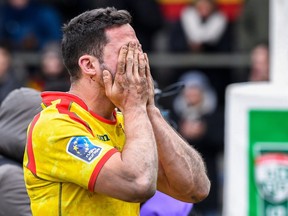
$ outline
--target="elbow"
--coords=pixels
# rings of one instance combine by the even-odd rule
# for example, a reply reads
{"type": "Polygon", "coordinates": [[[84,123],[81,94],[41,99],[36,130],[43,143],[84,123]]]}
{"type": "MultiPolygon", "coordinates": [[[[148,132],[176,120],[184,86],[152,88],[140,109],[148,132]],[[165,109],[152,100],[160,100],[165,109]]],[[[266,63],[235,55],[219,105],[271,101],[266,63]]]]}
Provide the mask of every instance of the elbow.
{"type": "Polygon", "coordinates": [[[197,203],[202,201],[209,195],[211,184],[207,176],[204,177],[200,179],[197,179],[197,181],[193,180],[188,182],[187,183],[182,185],[186,185],[185,188],[178,188],[174,191],[178,191],[175,193],[179,195],[175,196],[182,201],[192,203],[197,203]]]}
{"type": "Polygon", "coordinates": [[[136,201],[141,203],[146,201],[152,197],[153,197],[156,192],[156,183],[154,188],[154,186],[146,185],[148,186],[143,186],[143,188],[139,190],[138,191],[138,200],[136,201]]]}
{"type": "Polygon", "coordinates": [[[208,178],[206,178],[205,181],[199,182],[199,185],[198,183],[196,188],[195,186],[194,188],[190,193],[190,198],[193,203],[197,203],[202,201],[209,195],[211,184],[208,178]]]}
{"type": "Polygon", "coordinates": [[[134,190],[133,194],[128,201],[129,202],[136,202],[141,203],[146,201],[152,197],[156,192],[156,181],[154,181],[150,179],[139,179],[141,180],[136,180],[134,183],[133,192],[134,190]]]}

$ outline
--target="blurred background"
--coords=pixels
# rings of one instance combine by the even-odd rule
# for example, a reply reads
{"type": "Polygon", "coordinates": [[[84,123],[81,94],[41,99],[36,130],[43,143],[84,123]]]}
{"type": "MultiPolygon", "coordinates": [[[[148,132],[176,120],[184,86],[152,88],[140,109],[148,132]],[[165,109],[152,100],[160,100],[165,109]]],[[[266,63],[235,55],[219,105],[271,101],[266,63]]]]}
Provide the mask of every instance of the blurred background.
{"type": "Polygon", "coordinates": [[[194,205],[192,215],[214,216],[221,215],[223,203],[223,187],[224,177],[223,173],[225,92],[227,86],[233,83],[269,81],[269,37],[268,32],[269,0],[88,0],[0,0],[0,104],[9,92],[22,86],[30,87],[42,91],[50,90],[67,91],[69,87],[69,79],[62,62],[59,46],[61,39],[61,29],[62,25],[81,12],[98,7],[111,6],[129,11],[133,17],[133,26],[145,52],[147,52],[151,63],[152,73],[160,91],[176,83],[180,83],[182,87],[172,94],[160,94],[157,98],[158,106],[167,111],[169,120],[182,136],[201,153],[207,164],[208,174],[212,183],[211,193],[205,201],[194,205]]]}

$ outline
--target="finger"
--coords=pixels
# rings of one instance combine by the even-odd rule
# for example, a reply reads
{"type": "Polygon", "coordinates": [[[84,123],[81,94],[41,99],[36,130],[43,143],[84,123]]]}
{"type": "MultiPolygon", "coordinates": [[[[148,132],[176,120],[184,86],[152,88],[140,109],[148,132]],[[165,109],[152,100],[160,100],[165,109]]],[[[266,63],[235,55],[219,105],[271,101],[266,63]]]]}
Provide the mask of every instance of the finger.
{"type": "Polygon", "coordinates": [[[115,73],[124,74],[126,70],[125,71],[126,61],[126,57],[128,52],[128,48],[127,45],[123,45],[125,46],[122,46],[119,53],[117,67],[117,72],[115,73]]]}
{"type": "Polygon", "coordinates": [[[139,73],[140,77],[144,77],[146,74],[145,75],[146,64],[145,57],[143,53],[140,53],[139,56],[139,73]]]}
{"type": "Polygon", "coordinates": [[[139,50],[137,47],[134,51],[133,60],[133,71],[132,71],[134,76],[137,78],[139,78],[139,69],[138,71],[139,67],[138,69],[139,65],[138,59],[139,57],[138,58],[139,54],[139,50]]]}
{"type": "Polygon", "coordinates": [[[155,106],[155,94],[154,85],[154,81],[151,74],[150,68],[149,61],[148,57],[146,53],[144,53],[145,61],[146,65],[145,69],[145,73],[147,78],[149,91],[149,96],[150,94],[147,105],[152,105],[154,104],[155,106]]]}
{"type": "Polygon", "coordinates": [[[128,47],[128,51],[126,59],[126,69],[127,77],[128,77],[132,78],[133,74],[133,60],[135,47],[135,43],[131,42],[130,42],[128,47]]]}
{"type": "Polygon", "coordinates": [[[149,61],[147,54],[148,53],[144,53],[145,61],[146,65],[145,63],[145,74],[147,78],[149,84],[149,88],[154,92],[154,82],[153,78],[151,74],[150,68],[149,61]]]}
{"type": "Polygon", "coordinates": [[[150,70],[149,60],[147,54],[148,53],[144,53],[145,61],[145,74],[147,78],[152,79],[151,73],[150,70]]]}
{"type": "Polygon", "coordinates": [[[142,45],[140,43],[138,47],[140,51],[142,54],[143,52],[142,45]]]}
{"type": "Polygon", "coordinates": [[[107,70],[104,70],[103,73],[103,80],[105,88],[105,92],[107,96],[110,96],[112,91],[112,77],[111,73],[107,70]]]}

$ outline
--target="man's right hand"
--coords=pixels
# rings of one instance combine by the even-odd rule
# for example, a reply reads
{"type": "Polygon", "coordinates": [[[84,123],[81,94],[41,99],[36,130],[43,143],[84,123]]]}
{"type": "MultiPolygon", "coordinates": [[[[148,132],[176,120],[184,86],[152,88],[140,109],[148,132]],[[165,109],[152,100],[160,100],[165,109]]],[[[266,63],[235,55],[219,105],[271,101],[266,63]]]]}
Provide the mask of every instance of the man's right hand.
{"type": "Polygon", "coordinates": [[[145,71],[145,58],[144,54],[140,51],[139,46],[134,42],[130,42],[128,46],[126,45],[122,47],[119,54],[117,66],[117,70],[113,81],[112,75],[109,71],[105,70],[103,72],[103,79],[107,96],[114,104],[117,107],[124,113],[127,109],[133,109],[137,107],[145,107],[147,103],[149,95],[147,78],[145,71]]]}

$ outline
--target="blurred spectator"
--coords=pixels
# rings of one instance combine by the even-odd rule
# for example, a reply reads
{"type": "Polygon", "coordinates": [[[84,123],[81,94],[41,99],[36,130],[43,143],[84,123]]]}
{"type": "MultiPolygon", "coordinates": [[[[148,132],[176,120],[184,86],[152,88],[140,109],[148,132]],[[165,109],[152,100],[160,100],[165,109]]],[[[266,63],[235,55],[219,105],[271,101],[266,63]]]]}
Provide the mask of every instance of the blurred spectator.
{"type": "Polygon", "coordinates": [[[186,203],[175,199],[159,191],[156,191],[155,195],[144,203],[145,204],[141,205],[140,214],[142,216],[188,216],[191,211],[193,204],[189,203],[186,203]]]}
{"type": "Polygon", "coordinates": [[[26,133],[28,125],[32,119],[40,110],[41,97],[39,92],[35,90],[26,88],[21,88],[12,91],[5,99],[1,105],[0,110],[0,135],[1,139],[0,144],[0,216],[30,216],[31,214],[29,198],[27,194],[23,176],[22,163],[26,140],[26,133]]]}
{"type": "Polygon", "coordinates": [[[0,155],[0,216],[31,216],[30,201],[26,189],[24,182],[23,175],[22,165],[17,163],[14,161],[4,157],[0,155]]]}
{"type": "MultiPolygon", "coordinates": [[[[183,9],[181,14],[180,21],[174,24],[169,33],[168,46],[168,51],[173,52],[200,54],[229,52],[232,51],[230,30],[228,27],[228,21],[225,15],[220,11],[215,2],[215,0],[195,0],[192,4],[183,9]]],[[[212,84],[215,89],[218,99],[218,103],[225,104],[225,89],[227,85],[231,83],[231,69],[226,67],[206,68],[204,65],[201,69],[213,82],[212,84]],[[222,76],[218,76],[220,72],[222,76]]],[[[178,69],[176,68],[173,74],[181,74],[190,68],[178,69]]],[[[198,67],[193,69],[199,69],[198,67]]]]}
{"type": "Polygon", "coordinates": [[[24,151],[26,140],[26,133],[27,127],[34,115],[36,115],[40,110],[40,106],[41,100],[40,93],[36,90],[24,87],[14,90],[8,94],[1,105],[0,112],[0,135],[1,139],[0,146],[0,155],[4,156],[12,160],[22,164],[24,151]]]}
{"type": "Polygon", "coordinates": [[[12,70],[11,55],[9,48],[4,44],[1,44],[0,42],[0,104],[7,95],[9,93],[13,90],[20,87],[21,85],[20,81],[17,78],[16,80],[15,71],[12,70]]]}
{"type": "Polygon", "coordinates": [[[172,30],[171,37],[170,41],[171,51],[175,51],[200,52],[209,52],[222,51],[226,47],[221,43],[223,43],[222,39],[224,36],[227,26],[227,20],[223,13],[219,11],[215,4],[214,0],[195,0],[194,4],[192,4],[183,9],[180,18],[180,22],[175,24],[175,29],[172,30]]]}
{"type": "Polygon", "coordinates": [[[237,38],[236,39],[236,49],[243,52],[250,53],[255,46],[259,41],[269,41],[269,0],[246,0],[244,3],[242,12],[237,23],[236,34],[237,38]]]}
{"type": "Polygon", "coordinates": [[[28,82],[27,86],[36,89],[40,91],[68,91],[70,87],[70,83],[68,73],[62,61],[61,55],[60,44],[56,43],[48,43],[43,49],[41,53],[40,66],[40,70],[35,72],[31,74],[31,77],[28,82]]]}
{"type": "Polygon", "coordinates": [[[6,4],[3,5],[0,9],[0,39],[5,41],[10,44],[13,50],[26,51],[31,51],[38,50],[46,44],[51,41],[59,41],[61,37],[61,19],[58,13],[50,7],[42,5],[35,1],[31,0],[7,0],[6,4]]]}
{"type": "Polygon", "coordinates": [[[145,52],[153,51],[154,47],[153,46],[153,40],[157,32],[162,28],[164,23],[163,20],[159,5],[155,0],[100,0],[98,1],[89,1],[90,5],[90,8],[113,6],[118,9],[123,9],[127,10],[131,13],[133,17],[132,24],[133,28],[134,28],[138,38],[141,42],[142,48],[145,52]]]}
{"type": "Polygon", "coordinates": [[[174,100],[173,105],[173,111],[176,116],[176,122],[178,122],[178,131],[185,139],[201,153],[206,163],[208,175],[212,184],[209,196],[202,202],[195,204],[192,211],[202,216],[218,216],[221,209],[220,203],[222,199],[219,199],[221,195],[221,183],[219,180],[218,163],[218,158],[223,155],[224,117],[224,112],[222,107],[218,106],[216,93],[211,86],[207,77],[202,73],[198,71],[190,71],[180,76],[180,81],[184,83],[185,87],[174,100]]]}
{"type": "Polygon", "coordinates": [[[206,124],[204,120],[206,115],[212,113],[215,109],[217,104],[217,100],[215,92],[212,89],[206,76],[200,72],[196,71],[192,71],[181,76],[180,79],[184,84],[185,86],[181,94],[176,97],[173,104],[174,111],[177,116],[179,120],[179,131],[186,139],[191,140],[198,140],[202,137],[205,132],[206,124]]]}
{"type": "Polygon", "coordinates": [[[269,81],[269,49],[267,44],[265,43],[260,43],[253,48],[251,54],[251,67],[249,75],[249,81],[269,81]]]}

